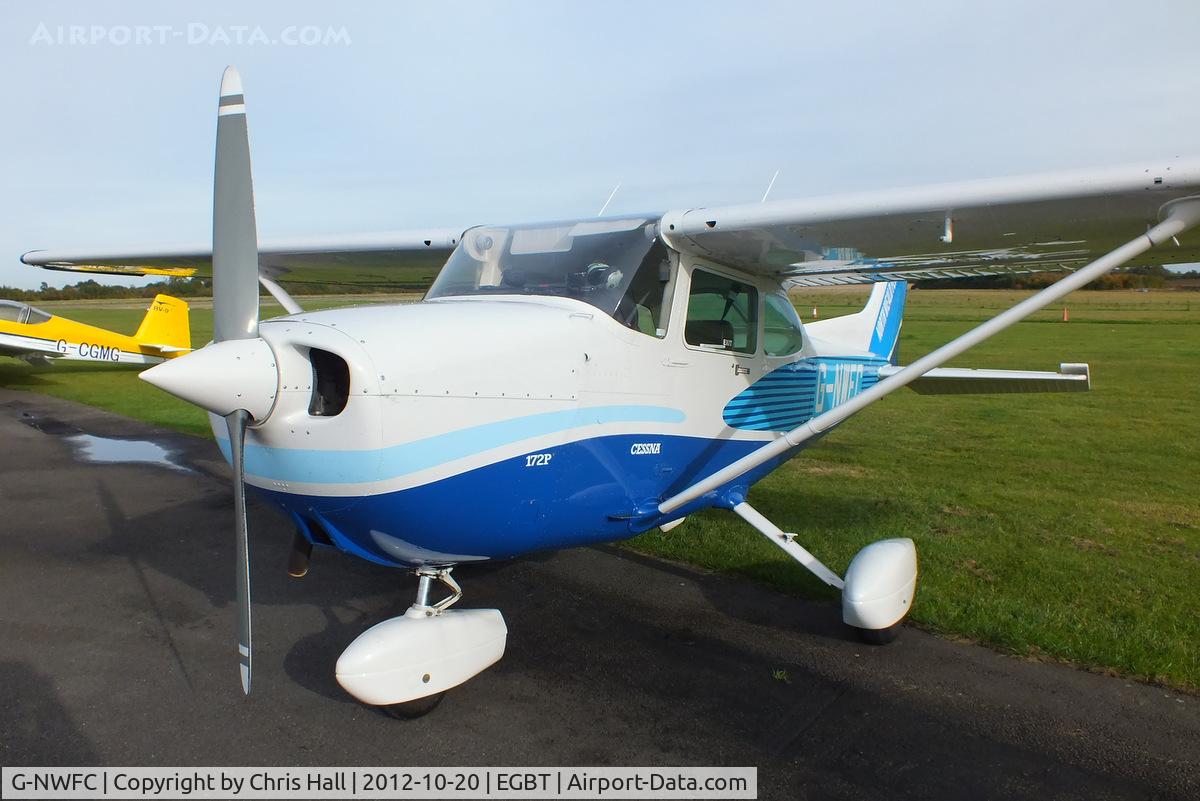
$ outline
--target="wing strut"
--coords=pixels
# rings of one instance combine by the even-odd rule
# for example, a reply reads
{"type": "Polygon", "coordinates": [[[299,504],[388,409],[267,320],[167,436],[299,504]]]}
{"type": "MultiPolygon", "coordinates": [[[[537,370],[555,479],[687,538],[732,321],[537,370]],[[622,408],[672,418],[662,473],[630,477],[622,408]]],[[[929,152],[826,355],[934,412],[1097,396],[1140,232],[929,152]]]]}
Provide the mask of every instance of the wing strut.
{"type": "Polygon", "coordinates": [[[285,289],[272,279],[265,276],[260,273],[258,279],[261,285],[268,290],[271,295],[276,299],[288,314],[301,314],[303,310],[300,306],[285,289]]]}
{"type": "Polygon", "coordinates": [[[1089,264],[880,381],[869,389],[828,411],[789,431],[780,438],[756,450],[659,504],[658,513],[667,514],[717,489],[845,420],[862,409],[897,389],[905,386],[976,345],[1136,257],[1155,246],[1169,240],[1200,222],[1200,197],[1193,196],[1172,201],[1165,208],[1165,218],[1145,233],[1102,256],[1089,264]]]}
{"type": "Polygon", "coordinates": [[[845,585],[842,579],[813,555],[795,541],[795,534],[786,533],[747,503],[743,501],[735,506],[733,510],[770,541],[828,585],[842,591],[845,585]]]}

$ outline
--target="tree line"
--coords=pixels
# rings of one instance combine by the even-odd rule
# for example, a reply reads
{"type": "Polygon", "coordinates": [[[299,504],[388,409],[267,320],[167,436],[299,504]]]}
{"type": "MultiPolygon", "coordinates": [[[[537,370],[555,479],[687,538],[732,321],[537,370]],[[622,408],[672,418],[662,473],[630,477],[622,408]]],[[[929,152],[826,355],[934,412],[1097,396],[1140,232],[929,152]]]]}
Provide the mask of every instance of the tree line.
{"type": "MultiPolygon", "coordinates": [[[[1086,285],[1085,290],[1116,290],[1169,288],[1185,281],[1200,279],[1200,269],[1187,272],[1172,272],[1161,266],[1139,266],[1114,271],[1086,285]]],[[[970,278],[918,281],[915,286],[926,289],[956,288],[963,289],[983,288],[1006,289],[1041,289],[1054,283],[1063,277],[1065,273],[1060,271],[1009,275],[983,276],[970,278]]]]}
{"type": "MultiPolygon", "coordinates": [[[[184,298],[207,298],[212,296],[211,279],[193,278],[171,278],[138,287],[101,284],[92,278],[59,288],[53,287],[44,282],[35,290],[22,289],[0,285],[0,298],[28,302],[40,301],[149,298],[162,294],[184,298]]],[[[400,287],[368,287],[304,282],[284,285],[288,292],[293,295],[392,293],[405,290],[400,287]]],[[[268,295],[267,291],[260,287],[260,295],[268,295]]]]}

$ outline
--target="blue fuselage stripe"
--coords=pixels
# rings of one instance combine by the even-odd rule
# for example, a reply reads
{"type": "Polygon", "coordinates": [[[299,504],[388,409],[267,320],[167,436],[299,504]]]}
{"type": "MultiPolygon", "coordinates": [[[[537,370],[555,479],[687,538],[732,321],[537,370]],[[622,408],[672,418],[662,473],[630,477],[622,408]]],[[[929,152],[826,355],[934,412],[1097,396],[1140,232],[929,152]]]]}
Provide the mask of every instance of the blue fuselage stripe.
{"type": "MultiPolygon", "coordinates": [[[[661,499],[764,445],[762,441],[718,439],[672,435],[651,435],[657,448],[647,453],[635,446],[647,439],[646,433],[594,437],[547,448],[553,459],[531,463],[526,453],[406,489],[357,497],[325,497],[255,488],[294,516],[307,536],[325,534],[339,549],[386,565],[449,564],[480,559],[510,557],[534,550],[626,538],[656,524],[652,511],[661,499]]],[[[786,457],[781,457],[738,480],[742,487],[749,486],[786,457]]],[[[679,511],[682,516],[714,503],[709,497],[679,511]]]]}
{"type": "MultiPolygon", "coordinates": [[[[247,443],[245,450],[246,473],[270,480],[312,484],[329,483],[343,484],[366,483],[403,476],[497,448],[537,437],[608,423],[682,423],[686,417],[680,409],[643,405],[589,407],[530,415],[462,429],[386,448],[342,451],[277,448],[247,443]]],[[[229,441],[220,438],[218,442],[228,461],[229,457],[229,441]]]]}

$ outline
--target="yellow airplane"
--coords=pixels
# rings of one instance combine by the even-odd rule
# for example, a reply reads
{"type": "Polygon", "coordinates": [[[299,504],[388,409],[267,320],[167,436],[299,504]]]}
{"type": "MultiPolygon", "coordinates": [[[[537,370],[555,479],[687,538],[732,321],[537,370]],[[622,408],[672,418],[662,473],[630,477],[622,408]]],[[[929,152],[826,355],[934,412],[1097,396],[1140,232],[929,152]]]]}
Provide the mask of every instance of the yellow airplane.
{"type": "Polygon", "coordinates": [[[10,300],[0,300],[0,354],[22,359],[31,363],[47,364],[58,359],[121,364],[151,365],[190,352],[189,306],[185,301],[161,294],[155,297],[136,333],[130,336],[55,316],[26,304],[10,300]]]}

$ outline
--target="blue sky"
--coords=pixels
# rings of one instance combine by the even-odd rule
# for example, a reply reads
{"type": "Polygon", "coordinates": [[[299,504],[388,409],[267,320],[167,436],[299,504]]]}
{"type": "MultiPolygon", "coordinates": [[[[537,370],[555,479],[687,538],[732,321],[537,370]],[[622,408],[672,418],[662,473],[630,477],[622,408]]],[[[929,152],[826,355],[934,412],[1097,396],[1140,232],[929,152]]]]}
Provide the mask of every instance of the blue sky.
{"type": "Polygon", "coordinates": [[[0,284],[31,287],[77,280],[19,265],[24,250],[207,241],[210,229],[212,156],[217,88],[226,63],[240,67],[247,91],[260,235],[267,237],[544,219],[594,214],[619,181],[609,213],[757,201],[777,168],[773,198],[1115,163],[1200,152],[1200,50],[1195,43],[1200,4],[1177,2],[636,3],[328,3],[7,3],[0,9],[5,123],[0,129],[6,191],[0,199],[0,284]],[[306,46],[261,41],[300,38],[308,28],[334,41],[306,46]],[[70,26],[81,26],[83,41],[72,45],[70,26]],[[148,30],[147,42],[132,42],[138,25],[148,30]]]}

